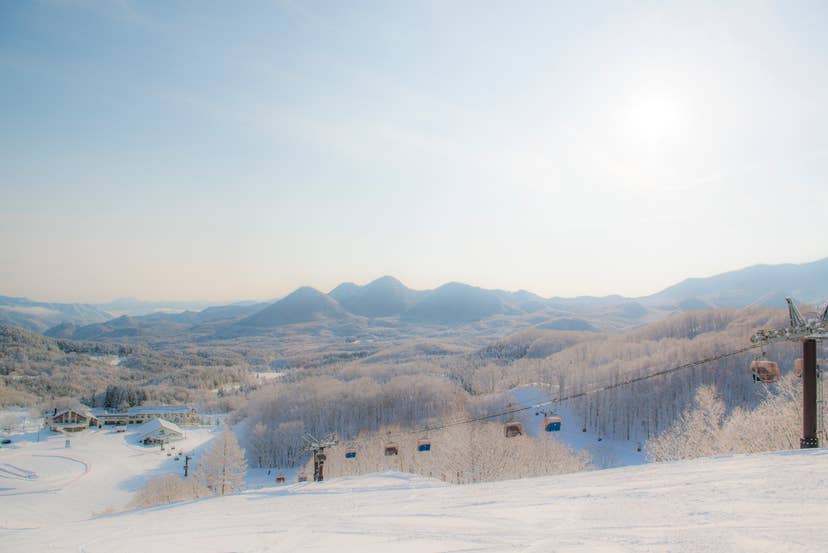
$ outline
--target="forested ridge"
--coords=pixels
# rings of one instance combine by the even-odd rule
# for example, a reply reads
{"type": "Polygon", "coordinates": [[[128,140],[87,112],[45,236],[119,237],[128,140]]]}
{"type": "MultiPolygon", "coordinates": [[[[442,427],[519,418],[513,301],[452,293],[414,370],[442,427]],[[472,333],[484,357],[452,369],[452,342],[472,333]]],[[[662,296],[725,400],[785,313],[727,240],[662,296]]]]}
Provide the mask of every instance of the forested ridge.
{"type": "MultiPolygon", "coordinates": [[[[335,434],[341,442],[381,440],[389,428],[413,430],[446,421],[474,418],[516,407],[510,390],[520,386],[536,386],[550,400],[597,389],[746,347],[755,329],[786,326],[786,311],[756,307],[737,309],[712,309],[683,313],[627,331],[606,333],[524,328],[474,348],[461,329],[424,339],[421,335],[370,342],[371,354],[303,364],[290,362],[279,372],[272,371],[273,355],[289,359],[307,358],[306,350],[325,351],[305,340],[276,341],[263,351],[243,339],[171,349],[53,339],[11,327],[0,327],[0,403],[33,405],[53,397],[73,397],[90,405],[112,407],[155,402],[194,403],[201,409],[230,411],[252,467],[296,466],[307,462],[302,436],[335,434]]],[[[754,385],[748,367],[754,352],[746,352],[703,365],[584,396],[566,403],[571,413],[565,424],[578,425],[596,434],[641,444],[678,430],[676,424],[690,416],[699,388],[714,387],[722,409],[721,419],[751,411],[773,398],[767,387],[754,385]]],[[[454,456],[452,445],[464,441],[465,431],[493,441],[488,446],[497,451],[497,425],[504,417],[450,432],[443,455],[454,456]]],[[[787,373],[800,353],[794,346],[783,343],[767,350],[787,373]]],[[[558,458],[560,467],[583,467],[577,453],[547,446],[546,456],[558,458]]],[[[515,464],[537,445],[528,439],[513,456],[513,464],[501,463],[502,474],[522,474],[515,464]]],[[[489,476],[447,471],[452,481],[475,481],[489,476]]],[[[333,471],[383,466],[366,460],[333,471]]],[[[435,473],[436,465],[416,466],[418,473],[435,473]]],[[[553,470],[533,463],[533,474],[553,470]]]]}

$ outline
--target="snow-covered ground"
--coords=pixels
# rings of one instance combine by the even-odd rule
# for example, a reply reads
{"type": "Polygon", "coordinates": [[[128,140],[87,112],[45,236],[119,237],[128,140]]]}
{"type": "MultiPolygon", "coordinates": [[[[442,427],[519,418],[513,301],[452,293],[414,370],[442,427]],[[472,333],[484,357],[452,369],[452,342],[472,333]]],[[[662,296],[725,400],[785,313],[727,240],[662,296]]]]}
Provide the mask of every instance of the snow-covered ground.
{"type": "MultiPolygon", "coordinates": [[[[625,467],[591,472],[464,486],[448,485],[435,480],[393,472],[252,490],[239,494],[86,519],[76,501],[99,493],[103,506],[134,484],[111,477],[126,468],[99,469],[105,461],[98,454],[86,475],[64,463],[53,466],[63,481],[50,483],[60,491],[0,497],[0,519],[19,521],[0,532],[0,551],[65,551],[89,553],[132,552],[220,552],[343,551],[378,552],[495,551],[619,553],[636,551],[657,553],[718,552],[825,552],[828,537],[828,450],[807,450],[625,467]],[[18,512],[29,511],[24,525],[18,512]]],[[[171,461],[158,456],[150,463],[147,452],[136,452],[142,464],[159,467],[171,461]]],[[[79,446],[66,455],[86,457],[87,453],[79,446]]],[[[90,443],[97,440],[117,436],[90,436],[90,443]]],[[[51,454],[62,455],[66,452],[56,447],[51,454]]],[[[120,447],[133,451],[128,442],[120,447]]]]}
{"type": "MultiPolygon", "coordinates": [[[[132,426],[126,433],[117,433],[114,428],[107,427],[74,434],[60,435],[47,431],[23,433],[12,436],[13,442],[0,448],[0,529],[35,528],[52,525],[57,521],[79,521],[108,510],[120,510],[128,503],[134,493],[149,477],[168,472],[183,474],[183,456],[176,460],[173,452],[196,452],[212,438],[215,427],[183,427],[187,438],[173,444],[176,449],[161,451],[159,447],[150,447],[137,444],[136,430],[132,426]],[[67,438],[71,447],[66,447],[67,438]]],[[[0,540],[0,552],[4,550],[0,540]]]]}

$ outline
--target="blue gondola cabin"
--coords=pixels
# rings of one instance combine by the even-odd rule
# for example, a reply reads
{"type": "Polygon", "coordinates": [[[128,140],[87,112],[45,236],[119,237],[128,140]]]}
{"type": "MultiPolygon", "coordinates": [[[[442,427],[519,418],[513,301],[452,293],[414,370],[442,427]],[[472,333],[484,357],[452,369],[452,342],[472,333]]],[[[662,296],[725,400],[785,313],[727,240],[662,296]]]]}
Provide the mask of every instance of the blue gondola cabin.
{"type": "Polygon", "coordinates": [[[544,430],[547,432],[557,432],[561,430],[561,424],[562,422],[560,417],[546,417],[544,420],[544,430]]]}
{"type": "Polygon", "coordinates": [[[355,459],[356,457],[356,451],[352,450],[345,452],[345,458],[348,459],[355,459]]]}
{"type": "Polygon", "coordinates": [[[418,442],[417,451],[420,452],[430,452],[431,446],[431,444],[429,440],[419,440],[418,442]]]}

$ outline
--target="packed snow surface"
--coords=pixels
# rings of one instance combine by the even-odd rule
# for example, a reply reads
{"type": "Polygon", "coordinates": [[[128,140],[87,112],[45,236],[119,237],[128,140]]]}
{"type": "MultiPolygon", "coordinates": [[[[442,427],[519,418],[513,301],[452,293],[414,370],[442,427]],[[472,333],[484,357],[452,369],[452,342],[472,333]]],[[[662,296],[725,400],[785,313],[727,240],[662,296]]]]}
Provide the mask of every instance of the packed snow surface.
{"type": "MultiPolygon", "coordinates": [[[[198,452],[213,435],[215,428],[184,427],[185,439],[168,446],[163,452],[159,446],[146,446],[138,444],[135,428],[130,426],[128,431],[121,433],[110,427],[87,430],[81,433],[61,435],[45,430],[13,436],[12,443],[0,449],[0,534],[8,529],[50,526],[58,522],[69,522],[89,519],[93,514],[122,509],[129,501],[133,494],[150,477],[168,472],[182,474],[182,456],[176,460],[176,452],[198,452]]],[[[27,549],[7,549],[0,538],[0,551],[24,551],[27,549]]]]}
{"type": "MultiPolygon", "coordinates": [[[[149,475],[178,465],[158,452],[140,449],[126,435],[88,434],[85,445],[61,450],[57,439],[0,453],[0,463],[12,474],[0,478],[0,519],[0,551],[66,551],[90,553],[233,552],[345,551],[374,552],[588,552],[592,553],[649,552],[823,552],[828,550],[828,450],[814,450],[722,457],[672,463],[640,465],[574,474],[464,486],[448,485],[435,480],[392,472],[312,483],[264,487],[239,494],[90,518],[90,506],[122,504],[132,490],[149,475]],[[44,485],[34,488],[25,471],[36,472],[44,485]]],[[[194,431],[194,443],[205,438],[194,431]]]]}

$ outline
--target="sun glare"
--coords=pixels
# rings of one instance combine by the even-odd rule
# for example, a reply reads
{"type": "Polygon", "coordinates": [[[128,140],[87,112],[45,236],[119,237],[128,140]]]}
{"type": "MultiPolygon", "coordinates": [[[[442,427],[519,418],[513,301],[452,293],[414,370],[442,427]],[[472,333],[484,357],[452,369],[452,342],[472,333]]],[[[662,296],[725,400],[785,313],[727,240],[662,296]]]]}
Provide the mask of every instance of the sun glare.
{"type": "Polygon", "coordinates": [[[625,132],[637,140],[652,145],[661,143],[678,135],[684,122],[684,111],[679,101],[672,95],[658,91],[652,91],[637,95],[629,100],[623,111],[621,119],[625,132]]]}

